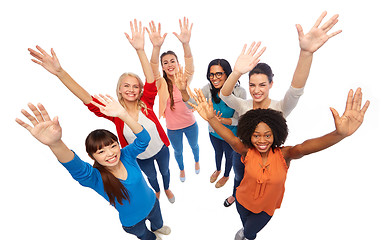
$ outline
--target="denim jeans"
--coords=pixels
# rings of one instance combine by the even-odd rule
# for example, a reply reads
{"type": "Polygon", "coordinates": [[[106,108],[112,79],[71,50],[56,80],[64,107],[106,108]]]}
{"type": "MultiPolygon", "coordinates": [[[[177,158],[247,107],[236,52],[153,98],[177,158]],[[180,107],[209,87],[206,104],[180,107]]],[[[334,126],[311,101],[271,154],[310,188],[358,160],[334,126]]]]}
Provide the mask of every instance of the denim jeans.
{"type": "Polygon", "coordinates": [[[154,205],[154,206],[147,217],[136,224],[132,226],[128,227],[122,226],[123,228],[126,232],[137,236],[138,239],[147,240],[155,240],[156,238],[155,234],[152,231],[155,231],[159,229],[163,226],[163,221],[160,208],[159,201],[156,197],[156,201],[154,205]],[[146,227],[146,225],[145,220],[149,220],[151,224],[151,231],[146,227]]]}
{"type": "Polygon", "coordinates": [[[233,169],[235,174],[234,181],[233,192],[232,196],[236,197],[235,196],[236,192],[236,189],[240,184],[243,178],[245,167],[245,166],[241,161],[241,155],[234,151],[233,151],[232,155],[233,169]]]}
{"type": "Polygon", "coordinates": [[[225,141],[213,136],[214,135],[209,134],[210,140],[214,149],[215,153],[215,157],[216,167],[217,171],[220,171],[222,162],[223,155],[224,153],[226,161],[225,163],[225,167],[224,176],[228,178],[232,167],[232,161],[233,157],[232,153],[234,152],[230,145],[225,141]]]}
{"type": "Polygon", "coordinates": [[[155,191],[156,192],[160,192],[160,189],[157,178],[157,174],[154,162],[155,159],[158,165],[159,169],[159,170],[162,176],[164,186],[164,190],[170,189],[169,188],[170,179],[169,162],[169,149],[165,144],[157,154],[150,158],[146,159],[138,159],[137,157],[137,161],[141,169],[145,174],[147,177],[150,184],[155,191]]]}
{"type": "Polygon", "coordinates": [[[167,134],[170,141],[174,150],[174,154],[180,170],[184,170],[183,155],[183,133],[187,138],[188,142],[192,150],[194,156],[195,162],[199,162],[199,155],[198,134],[198,126],[196,122],[194,124],[188,127],[181,129],[173,130],[167,129],[167,134]]]}
{"type": "Polygon", "coordinates": [[[245,238],[250,239],[255,239],[258,232],[269,222],[272,217],[265,212],[263,211],[257,214],[250,211],[244,207],[237,201],[236,202],[236,207],[241,219],[244,229],[244,234],[245,238]]]}

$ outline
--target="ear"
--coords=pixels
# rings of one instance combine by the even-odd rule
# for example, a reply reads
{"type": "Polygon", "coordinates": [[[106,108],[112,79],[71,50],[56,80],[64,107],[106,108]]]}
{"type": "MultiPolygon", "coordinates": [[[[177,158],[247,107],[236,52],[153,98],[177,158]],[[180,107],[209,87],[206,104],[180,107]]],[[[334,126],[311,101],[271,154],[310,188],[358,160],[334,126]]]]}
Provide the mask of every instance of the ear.
{"type": "Polygon", "coordinates": [[[272,82],[268,85],[270,86],[269,89],[271,89],[273,85],[273,81],[270,81],[272,82]]]}

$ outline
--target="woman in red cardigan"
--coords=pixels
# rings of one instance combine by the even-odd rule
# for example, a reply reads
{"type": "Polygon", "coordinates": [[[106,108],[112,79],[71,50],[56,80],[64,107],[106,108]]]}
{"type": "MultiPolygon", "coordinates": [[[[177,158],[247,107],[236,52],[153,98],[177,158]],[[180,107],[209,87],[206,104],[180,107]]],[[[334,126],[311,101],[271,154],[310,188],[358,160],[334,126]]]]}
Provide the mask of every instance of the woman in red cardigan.
{"type": "MultiPolygon", "coordinates": [[[[150,143],[147,149],[137,157],[137,161],[141,168],[148,178],[149,182],[155,191],[158,199],[160,195],[160,188],[157,179],[157,175],[154,163],[156,161],[163,179],[164,189],[169,201],[174,204],[175,199],[174,195],[169,188],[170,179],[169,162],[169,147],[170,143],[166,134],[153,110],[154,101],[157,94],[157,90],[153,73],[151,67],[144,50],[144,35],[145,31],[141,23],[134,19],[134,23],[130,22],[132,36],[130,37],[126,32],[125,34],[130,43],[136,51],[141,63],[146,79],[145,86],[137,75],[132,73],[125,73],[120,76],[117,86],[117,96],[119,101],[131,116],[146,129],[151,137],[150,143]]],[[[32,49],[28,49],[30,53],[34,58],[32,61],[42,66],[48,71],[59,78],[63,84],[93,112],[99,117],[103,117],[111,121],[115,124],[119,139],[122,148],[133,142],[135,137],[121,119],[114,117],[107,116],[91,103],[95,99],[84,89],[62,68],[56,55],[53,49],[51,49],[51,55],[47,53],[37,45],[38,52],[32,49]]]]}

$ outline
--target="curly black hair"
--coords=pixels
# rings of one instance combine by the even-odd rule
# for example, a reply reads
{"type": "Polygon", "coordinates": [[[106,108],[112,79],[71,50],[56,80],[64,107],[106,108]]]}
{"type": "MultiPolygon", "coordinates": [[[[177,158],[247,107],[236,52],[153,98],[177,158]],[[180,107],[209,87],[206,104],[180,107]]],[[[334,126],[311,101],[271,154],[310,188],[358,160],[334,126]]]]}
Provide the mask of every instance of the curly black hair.
{"type": "Polygon", "coordinates": [[[273,135],[274,141],[271,147],[273,151],[276,147],[280,147],[285,141],[287,137],[288,133],[288,129],[286,121],[281,112],[271,109],[254,109],[247,112],[239,118],[237,129],[237,135],[240,139],[247,147],[252,148],[254,147],[251,141],[251,138],[257,126],[260,122],[264,122],[271,128],[273,135]]]}

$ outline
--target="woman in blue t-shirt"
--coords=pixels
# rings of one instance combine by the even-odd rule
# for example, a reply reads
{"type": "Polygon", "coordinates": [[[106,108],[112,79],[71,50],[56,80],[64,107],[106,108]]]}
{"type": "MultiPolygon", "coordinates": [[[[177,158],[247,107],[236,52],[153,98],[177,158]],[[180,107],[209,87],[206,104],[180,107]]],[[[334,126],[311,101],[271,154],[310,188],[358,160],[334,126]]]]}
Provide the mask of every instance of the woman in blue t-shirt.
{"type": "Polygon", "coordinates": [[[137,156],[145,150],[149,143],[150,137],[147,131],[129,115],[125,109],[116,101],[110,96],[102,96],[95,96],[103,105],[93,102],[95,106],[99,107],[101,112],[109,116],[121,118],[130,128],[136,136],[135,141],[124,148],[120,149],[117,137],[112,133],[106,130],[99,129],[94,131],[89,134],[85,142],[88,155],[94,160],[93,166],[83,161],[61,141],[62,130],[59,124],[58,117],[51,119],[42,104],[38,104],[38,108],[31,103],[28,105],[35,117],[29,114],[26,110],[22,110],[23,115],[27,117],[33,125],[33,127],[19,119],[15,121],[25,128],[40,142],[48,146],[60,162],[79,183],[83,186],[91,188],[113,205],[119,213],[120,220],[124,230],[129,233],[135,235],[140,239],[148,239],[152,240],[161,238],[155,233],[170,234],[170,228],[163,225],[163,221],[160,209],[159,203],[152,189],[148,186],[136,161],[137,156]],[[148,219],[151,223],[151,231],[147,229],[145,222],[148,219]]]}

